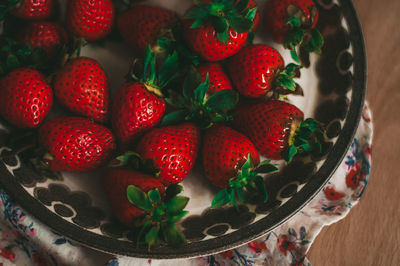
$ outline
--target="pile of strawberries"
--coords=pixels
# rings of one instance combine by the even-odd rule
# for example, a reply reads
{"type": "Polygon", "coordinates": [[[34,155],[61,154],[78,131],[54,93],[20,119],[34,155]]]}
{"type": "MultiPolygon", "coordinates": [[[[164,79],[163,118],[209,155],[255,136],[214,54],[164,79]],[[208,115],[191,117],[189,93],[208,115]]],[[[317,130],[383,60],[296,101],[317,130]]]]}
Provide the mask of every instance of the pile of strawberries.
{"type": "Polygon", "coordinates": [[[206,178],[221,189],[212,202],[212,208],[239,202],[268,201],[263,175],[277,170],[268,160],[260,162],[260,156],[275,160],[285,159],[288,163],[298,154],[321,149],[320,139],[324,137],[321,124],[312,119],[304,119],[303,111],[283,100],[288,93],[300,95],[304,92],[294,80],[300,76],[301,63],[297,54],[298,50],[319,53],[324,40],[315,28],[318,18],[318,10],[312,0],[268,0],[262,17],[254,0],[199,0],[181,17],[172,11],[141,3],[122,8],[120,1],[102,0],[68,0],[64,22],[56,21],[59,4],[54,0],[8,0],[6,4],[0,4],[0,18],[5,20],[0,45],[0,115],[19,130],[37,132],[40,145],[35,161],[52,171],[83,172],[106,166],[102,181],[115,215],[122,223],[138,230],[137,241],[144,241],[149,248],[161,239],[172,245],[180,246],[186,240],[176,224],[187,213],[184,209],[189,198],[177,195],[184,189],[179,183],[189,174],[199,156],[206,178]],[[132,47],[137,56],[133,61],[127,80],[111,99],[107,74],[96,60],[78,55],[81,46],[107,37],[112,31],[132,47]],[[295,62],[286,65],[278,50],[263,44],[251,44],[257,27],[265,27],[274,39],[289,50],[295,62]],[[54,102],[60,105],[71,114],[48,119],[54,102]]]}

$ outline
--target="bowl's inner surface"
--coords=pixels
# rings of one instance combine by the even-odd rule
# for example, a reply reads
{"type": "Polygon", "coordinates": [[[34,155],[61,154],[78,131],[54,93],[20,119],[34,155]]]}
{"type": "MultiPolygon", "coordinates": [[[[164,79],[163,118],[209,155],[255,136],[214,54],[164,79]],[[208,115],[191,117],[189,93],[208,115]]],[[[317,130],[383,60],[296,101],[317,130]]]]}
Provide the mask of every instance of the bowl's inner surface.
{"type": "MultiPolygon", "coordinates": [[[[255,238],[270,229],[295,212],[317,192],[330,173],[319,176],[320,181],[310,182],[318,170],[329,163],[331,170],[335,168],[351,140],[351,136],[346,136],[347,143],[336,145],[337,137],[342,135],[341,129],[349,116],[347,111],[351,100],[357,103],[361,102],[364,88],[359,88],[361,95],[351,93],[354,73],[353,58],[353,49],[363,49],[362,43],[352,43],[348,33],[349,23],[342,15],[343,2],[317,1],[320,8],[320,21],[318,26],[325,38],[325,44],[321,56],[311,55],[311,67],[302,69],[298,83],[304,88],[305,97],[289,96],[289,101],[304,111],[306,117],[313,117],[327,125],[329,138],[324,147],[327,154],[328,148],[340,149],[333,158],[327,158],[326,154],[317,154],[297,159],[286,167],[279,161],[273,162],[281,165],[281,172],[265,177],[270,200],[268,202],[234,208],[209,209],[212,199],[217,191],[204,177],[199,159],[194,170],[183,182],[184,194],[190,197],[188,206],[189,214],[181,224],[189,243],[184,248],[172,251],[164,246],[155,249],[153,254],[147,254],[146,249],[142,247],[136,248],[133,234],[114,219],[103,190],[98,182],[102,169],[90,173],[78,174],[63,173],[64,181],[55,181],[36,174],[17,157],[4,161],[5,168],[19,184],[17,189],[10,184],[4,186],[19,200],[26,199],[39,201],[28,206],[21,203],[28,211],[35,215],[40,215],[40,219],[54,229],[84,244],[107,252],[144,257],[184,257],[208,254],[233,247],[255,238]],[[297,202],[287,205],[290,199],[297,202]],[[51,215],[46,218],[40,214],[51,215]],[[22,194],[22,189],[28,193],[22,194]]],[[[111,42],[107,42],[104,47],[96,46],[88,46],[83,49],[82,55],[92,57],[101,63],[109,76],[110,84],[114,92],[122,85],[130,64],[130,51],[125,45],[111,42]]],[[[255,43],[265,43],[279,50],[284,57],[286,65],[292,61],[288,52],[279,45],[270,40],[261,23],[255,39],[255,43]]],[[[175,10],[181,15],[190,5],[191,1],[173,0],[152,0],[148,3],[175,10]]],[[[359,114],[354,114],[353,123],[350,128],[356,128],[359,114]]],[[[265,1],[257,1],[262,14],[265,1]]],[[[343,1],[347,8],[352,8],[347,1],[343,1]]],[[[2,152],[8,152],[5,143],[2,152]]],[[[358,25],[350,25],[357,30],[358,25]]],[[[353,134],[354,130],[350,131],[345,134],[353,134]]]]}

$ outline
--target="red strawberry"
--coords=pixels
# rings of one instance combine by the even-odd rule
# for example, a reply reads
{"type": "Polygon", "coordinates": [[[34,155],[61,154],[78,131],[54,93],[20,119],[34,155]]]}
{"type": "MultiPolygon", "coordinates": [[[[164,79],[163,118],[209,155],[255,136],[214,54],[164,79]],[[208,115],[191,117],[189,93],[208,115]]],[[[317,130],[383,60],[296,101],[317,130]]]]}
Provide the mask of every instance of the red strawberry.
{"type": "Polygon", "coordinates": [[[160,122],[164,114],[166,107],[165,101],[161,98],[147,89],[146,85],[140,82],[133,82],[131,83],[125,83],[118,91],[113,102],[112,117],[112,122],[114,131],[117,137],[123,145],[132,142],[148,130],[160,122]]]}
{"type": "Polygon", "coordinates": [[[174,12],[157,7],[146,5],[135,5],[118,16],[118,28],[125,41],[134,49],[139,52],[143,52],[147,45],[154,45],[157,39],[165,34],[177,22],[177,18],[174,12]]]}
{"type": "Polygon", "coordinates": [[[163,198],[165,195],[165,191],[164,187],[157,178],[133,170],[123,169],[108,169],[102,179],[103,186],[111,205],[114,215],[124,224],[128,226],[132,226],[136,218],[144,215],[144,211],[130,203],[127,196],[127,189],[129,185],[133,185],[146,192],[157,188],[163,198]]]}
{"type": "Polygon", "coordinates": [[[84,57],[80,57],[71,61],[60,70],[55,77],[54,86],[55,94],[58,100],[65,106],[74,113],[88,117],[100,122],[105,122],[108,120],[109,102],[109,90],[108,79],[103,69],[99,63],[92,59],[84,57]]]}
{"type": "Polygon", "coordinates": [[[249,0],[248,7],[246,7],[250,9],[257,8],[257,10],[255,16],[253,20],[254,25],[253,26],[252,31],[256,31],[258,27],[260,20],[260,16],[256,2],[253,0],[249,0]]]}
{"type": "Polygon", "coordinates": [[[215,93],[222,90],[227,89],[231,90],[232,88],[229,77],[228,76],[225,72],[221,65],[217,63],[205,63],[197,67],[197,71],[200,73],[202,82],[206,80],[207,72],[209,76],[209,87],[206,94],[206,98],[208,98],[215,93]]]}
{"type": "Polygon", "coordinates": [[[67,42],[68,38],[67,34],[62,26],[55,22],[39,21],[35,21],[30,23],[18,33],[17,39],[27,45],[33,48],[40,48],[46,51],[46,52],[49,57],[53,56],[57,48],[61,46],[67,42]]]}
{"type": "Polygon", "coordinates": [[[200,144],[200,131],[193,123],[185,123],[177,126],[170,126],[153,129],[142,137],[136,149],[136,151],[144,160],[149,159],[153,160],[156,168],[160,170],[159,179],[165,185],[167,185],[180,182],[187,176],[194,165],[200,144]]]}
{"type": "Polygon", "coordinates": [[[246,0],[242,0],[237,2],[233,0],[224,2],[218,1],[208,1],[197,1],[194,7],[188,10],[184,17],[185,37],[190,48],[204,59],[210,61],[218,61],[231,56],[243,48],[247,39],[248,33],[253,27],[253,21],[255,12],[247,8],[246,0]]]}
{"type": "Polygon", "coordinates": [[[280,43],[283,43],[285,47],[292,50],[292,57],[297,61],[299,60],[295,51],[297,46],[300,45],[308,51],[320,53],[320,50],[323,44],[323,40],[321,35],[315,27],[317,23],[319,15],[318,10],[313,0],[271,0],[266,3],[264,21],[265,26],[272,36],[274,40],[280,43]]]}
{"type": "Polygon", "coordinates": [[[66,24],[69,31],[77,37],[81,37],[90,42],[100,39],[109,34],[112,28],[114,19],[114,7],[111,0],[70,0],[68,2],[66,16],[66,24]]]}
{"type": "Polygon", "coordinates": [[[164,88],[177,72],[178,64],[178,58],[176,53],[168,57],[158,71],[158,75],[156,75],[155,55],[148,48],[146,51],[144,76],[139,80],[132,82],[125,83],[118,91],[113,103],[112,114],[112,120],[113,130],[123,146],[132,142],[147,131],[158,124],[163,116],[166,108],[166,104],[161,91],[164,88]]]}
{"type": "Polygon", "coordinates": [[[296,153],[307,152],[320,146],[313,133],[317,131],[321,133],[321,127],[318,122],[312,119],[303,120],[304,116],[303,112],[293,105],[282,101],[274,100],[241,107],[234,118],[234,123],[235,127],[241,130],[254,144],[260,153],[270,159],[283,159],[290,161],[296,153]]]}
{"type": "Polygon", "coordinates": [[[185,237],[181,231],[177,228],[176,223],[189,212],[184,210],[190,198],[177,195],[184,189],[179,185],[174,185],[170,186],[165,190],[159,180],[151,176],[130,170],[122,169],[109,169],[103,178],[103,185],[111,204],[114,214],[121,222],[130,227],[134,228],[140,232],[137,236],[137,242],[144,241],[148,246],[148,250],[162,239],[167,243],[175,247],[180,246],[186,242],[185,237]]]}
{"type": "Polygon", "coordinates": [[[110,130],[103,126],[99,125],[88,119],[79,117],[58,117],[45,122],[39,129],[39,135],[42,146],[50,153],[44,158],[48,164],[49,168],[54,171],[81,172],[95,169],[108,162],[113,151],[116,147],[114,138],[110,130]]]}
{"type": "Polygon", "coordinates": [[[246,161],[249,154],[254,165],[258,165],[260,161],[258,152],[252,142],[244,135],[228,127],[220,125],[217,125],[207,130],[203,139],[202,153],[203,165],[206,177],[216,186],[222,188],[227,188],[229,180],[237,176],[238,172],[246,161]]]}
{"type": "Polygon", "coordinates": [[[225,126],[217,125],[207,130],[205,134],[203,146],[203,165],[206,176],[213,184],[222,189],[215,197],[212,203],[212,208],[219,207],[226,204],[237,205],[237,201],[243,202],[247,202],[251,200],[262,200],[267,201],[268,197],[263,178],[258,174],[269,173],[278,169],[269,163],[269,161],[265,161],[260,164],[259,155],[254,145],[247,137],[236,131],[225,126]]]}
{"type": "Polygon", "coordinates": [[[14,6],[16,7],[12,8],[10,12],[15,16],[22,19],[45,19],[49,17],[52,13],[55,5],[53,0],[21,0],[14,6]]]}
{"type": "Polygon", "coordinates": [[[293,78],[299,76],[299,66],[290,63],[285,69],[283,59],[279,52],[271,47],[260,44],[255,45],[250,45],[244,48],[237,54],[230,59],[228,66],[229,73],[235,86],[241,95],[248,97],[255,98],[264,96],[273,89],[278,93],[298,92],[300,89],[297,84],[293,81],[293,78]],[[288,89],[285,92],[284,88],[288,89]]]}
{"type": "Polygon", "coordinates": [[[27,68],[19,68],[9,73],[0,80],[0,112],[4,119],[5,119],[16,126],[22,128],[35,128],[40,124],[50,111],[53,101],[53,96],[52,91],[46,80],[44,75],[35,70],[27,68]]]}

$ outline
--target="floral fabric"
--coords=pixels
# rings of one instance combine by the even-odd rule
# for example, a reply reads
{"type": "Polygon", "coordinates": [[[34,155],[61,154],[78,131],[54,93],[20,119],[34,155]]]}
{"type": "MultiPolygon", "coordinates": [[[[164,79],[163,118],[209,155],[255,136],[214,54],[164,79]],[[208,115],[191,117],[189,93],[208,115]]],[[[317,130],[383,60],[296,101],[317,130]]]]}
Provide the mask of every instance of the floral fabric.
{"type": "Polygon", "coordinates": [[[266,235],[244,246],[215,255],[187,260],[153,260],[135,259],[127,257],[114,257],[84,248],[57,234],[28,214],[12,201],[4,191],[0,188],[0,265],[105,265],[109,266],[126,265],[179,265],[276,265],[312,265],[307,259],[306,254],[314,240],[322,228],[343,219],[358,202],[365,190],[368,183],[371,163],[371,148],[372,132],[371,115],[367,106],[363,113],[361,122],[354,140],[341,165],[321,192],[299,212],[286,222],[266,235]]]}

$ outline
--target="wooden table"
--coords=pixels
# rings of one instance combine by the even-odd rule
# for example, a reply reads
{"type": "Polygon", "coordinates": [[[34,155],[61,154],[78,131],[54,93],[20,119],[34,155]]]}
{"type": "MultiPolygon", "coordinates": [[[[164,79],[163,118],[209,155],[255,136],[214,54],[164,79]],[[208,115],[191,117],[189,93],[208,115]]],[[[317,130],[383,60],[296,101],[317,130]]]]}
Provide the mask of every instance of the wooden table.
{"type": "Polygon", "coordinates": [[[396,0],[353,0],[362,24],[366,42],[368,61],[368,82],[367,99],[373,112],[374,134],[372,153],[372,171],[369,184],[365,194],[359,203],[344,220],[324,229],[313,244],[308,256],[313,265],[319,266],[352,265],[381,265],[385,266],[400,265],[400,208],[398,204],[398,199],[400,195],[400,41],[400,25],[399,21],[400,1],[396,0]]]}

